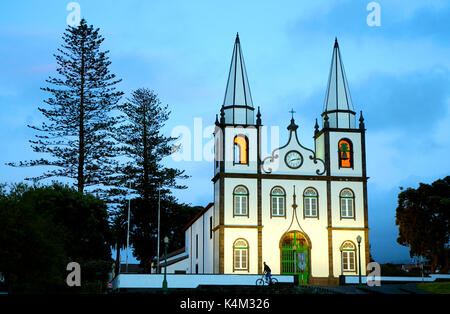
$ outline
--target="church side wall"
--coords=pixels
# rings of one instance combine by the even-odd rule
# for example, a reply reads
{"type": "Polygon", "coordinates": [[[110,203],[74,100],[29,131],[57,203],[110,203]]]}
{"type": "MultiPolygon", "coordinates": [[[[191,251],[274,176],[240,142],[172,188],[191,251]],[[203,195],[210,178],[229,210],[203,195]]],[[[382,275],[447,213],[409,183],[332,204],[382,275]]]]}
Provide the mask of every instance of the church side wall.
{"type": "Polygon", "coordinates": [[[214,240],[214,236],[210,238],[210,217],[212,217],[214,212],[214,206],[212,206],[189,227],[185,232],[186,240],[186,250],[190,256],[187,260],[187,273],[200,273],[198,274],[207,273],[214,273],[213,264],[214,240]]]}
{"type": "MultiPolygon", "coordinates": [[[[167,266],[167,273],[175,273],[175,271],[186,271],[186,273],[188,273],[189,265],[189,258],[182,260],[175,263],[167,266]]],[[[164,266],[164,265],[165,264],[161,265],[164,266]]]]}
{"type": "Polygon", "coordinates": [[[203,265],[202,272],[206,274],[210,274],[214,273],[213,262],[214,241],[213,240],[214,238],[212,230],[214,224],[211,218],[213,217],[214,209],[210,208],[204,215],[204,219],[203,238],[204,239],[202,256],[203,254],[203,265]],[[212,226],[211,224],[212,221],[212,226]]]}
{"type": "Polygon", "coordinates": [[[219,239],[220,241],[219,234],[219,229],[215,229],[220,223],[219,219],[220,215],[220,203],[219,205],[220,197],[220,184],[221,180],[217,180],[214,184],[214,195],[213,218],[213,240],[212,238],[213,243],[212,264],[213,269],[212,273],[219,273],[219,239]]]}

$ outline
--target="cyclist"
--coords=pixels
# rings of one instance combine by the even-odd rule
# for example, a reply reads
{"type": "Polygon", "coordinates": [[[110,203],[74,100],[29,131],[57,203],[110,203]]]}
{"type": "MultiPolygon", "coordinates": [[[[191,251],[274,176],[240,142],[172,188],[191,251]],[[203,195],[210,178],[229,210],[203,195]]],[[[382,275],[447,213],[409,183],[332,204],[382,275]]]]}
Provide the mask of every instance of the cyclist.
{"type": "Polygon", "coordinates": [[[264,262],[264,270],[265,276],[269,281],[270,284],[272,284],[271,271],[270,267],[265,263],[267,262],[264,262]]]}

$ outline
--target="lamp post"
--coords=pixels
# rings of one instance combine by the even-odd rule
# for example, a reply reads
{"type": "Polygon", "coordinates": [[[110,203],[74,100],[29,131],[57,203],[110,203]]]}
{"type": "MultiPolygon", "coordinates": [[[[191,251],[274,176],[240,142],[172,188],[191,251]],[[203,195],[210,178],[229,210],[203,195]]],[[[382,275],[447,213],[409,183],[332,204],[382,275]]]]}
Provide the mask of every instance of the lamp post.
{"type": "Polygon", "coordinates": [[[169,241],[168,237],[167,236],[164,238],[165,248],[165,261],[164,276],[163,283],[162,287],[163,291],[166,291],[168,286],[167,281],[167,249],[169,241]]]}
{"type": "Polygon", "coordinates": [[[159,183],[158,196],[158,224],[157,243],[157,272],[159,275],[160,271],[160,197],[161,187],[161,183],[159,183]]]}
{"type": "Polygon", "coordinates": [[[360,248],[360,244],[362,239],[360,235],[357,236],[358,248],[358,257],[359,273],[359,287],[363,286],[362,285],[361,276],[361,261],[360,248]]]}
{"type": "MultiPolygon", "coordinates": [[[[129,237],[130,231],[130,215],[131,199],[131,195],[129,196],[128,209],[127,226],[127,240],[126,257],[126,273],[128,273],[128,261],[129,243],[130,235],[129,237]]],[[[132,183],[130,181],[129,185],[131,191],[131,189],[132,183]]]]}
{"type": "Polygon", "coordinates": [[[341,265],[341,275],[339,277],[339,283],[340,285],[344,285],[345,281],[344,277],[343,260],[343,249],[341,245],[340,249],[341,265]]]}

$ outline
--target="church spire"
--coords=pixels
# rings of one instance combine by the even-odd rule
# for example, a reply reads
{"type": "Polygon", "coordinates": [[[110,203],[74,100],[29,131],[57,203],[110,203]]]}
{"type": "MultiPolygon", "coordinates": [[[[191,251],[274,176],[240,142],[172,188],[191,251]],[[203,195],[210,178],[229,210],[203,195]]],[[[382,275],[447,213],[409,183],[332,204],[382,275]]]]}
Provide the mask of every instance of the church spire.
{"type": "Polygon", "coordinates": [[[225,113],[225,124],[254,124],[254,109],[247,75],[239,38],[239,34],[237,34],[235,40],[231,63],[228,78],[224,101],[222,107],[225,113]]]}
{"type": "Polygon", "coordinates": [[[355,128],[355,114],[343,64],[337,39],[336,37],[335,40],[332,57],[331,67],[329,77],[324,106],[324,112],[322,113],[322,117],[328,115],[330,128],[355,128]]]}

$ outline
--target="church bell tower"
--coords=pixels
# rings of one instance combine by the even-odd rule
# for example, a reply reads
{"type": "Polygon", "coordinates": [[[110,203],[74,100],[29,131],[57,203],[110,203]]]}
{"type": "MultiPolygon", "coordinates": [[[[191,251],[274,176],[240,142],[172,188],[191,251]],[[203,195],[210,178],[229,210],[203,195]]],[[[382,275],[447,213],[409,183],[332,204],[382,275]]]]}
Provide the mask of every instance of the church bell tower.
{"type": "Polygon", "coordinates": [[[364,120],[361,111],[358,128],[356,125],[356,113],[355,113],[337,39],[336,38],[334,45],[331,65],[325,99],[323,113],[321,114],[322,120],[322,127],[321,131],[317,122],[315,128],[315,136],[316,152],[318,157],[325,161],[328,175],[366,177],[365,142],[365,129],[364,120]]]}
{"type": "MultiPolygon", "coordinates": [[[[343,213],[343,205],[346,201],[354,199],[361,200],[360,206],[355,202],[356,210],[361,208],[362,214],[357,215],[353,212],[352,219],[360,221],[361,227],[360,231],[364,232],[363,238],[365,250],[365,260],[370,261],[369,250],[367,187],[366,157],[365,142],[365,128],[364,119],[361,110],[358,127],[356,123],[356,117],[337,39],[335,39],[329,76],[322,116],[322,129],[320,130],[316,119],[314,138],[317,157],[325,161],[327,181],[327,224],[329,243],[329,253],[331,257],[334,253],[334,248],[337,244],[333,238],[337,236],[336,227],[345,222],[347,218],[343,213]]],[[[330,264],[329,272],[330,276],[339,272],[330,264]]]]}
{"type": "MultiPolygon", "coordinates": [[[[256,198],[258,184],[256,179],[247,178],[248,175],[254,175],[260,172],[260,141],[261,115],[258,108],[255,120],[255,111],[238,33],[235,40],[224,99],[220,112],[216,117],[214,137],[215,137],[215,158],[213,183],[214,181],[214,220],[213,224],[214,236],[214,273],[226,273],[225,257],[229,255],[224,247],[226,240],[235,230],[232,226],[241,224],[257,226],[260,221],[260,202],[252,201],[251,196],[256,198]],[[239,202],[237,211],[235,204],[237,198],[239,202]]],[[[263,268],[260,260],[258,267],[263,268]]]]}
{"type": "Polygon", "coordinates": [[[216,114],[215,145],[215,169],[214,174],[230,172],[258,173],[259,153],[258,147],[259,139],[259,128],[261,125],[261,116],[259,108],[255,118],[254,108],[248,79],[239,37],[237,33],[234,45],[227,83],[224,99],[220,112],[220,117],[216,114]]]}

